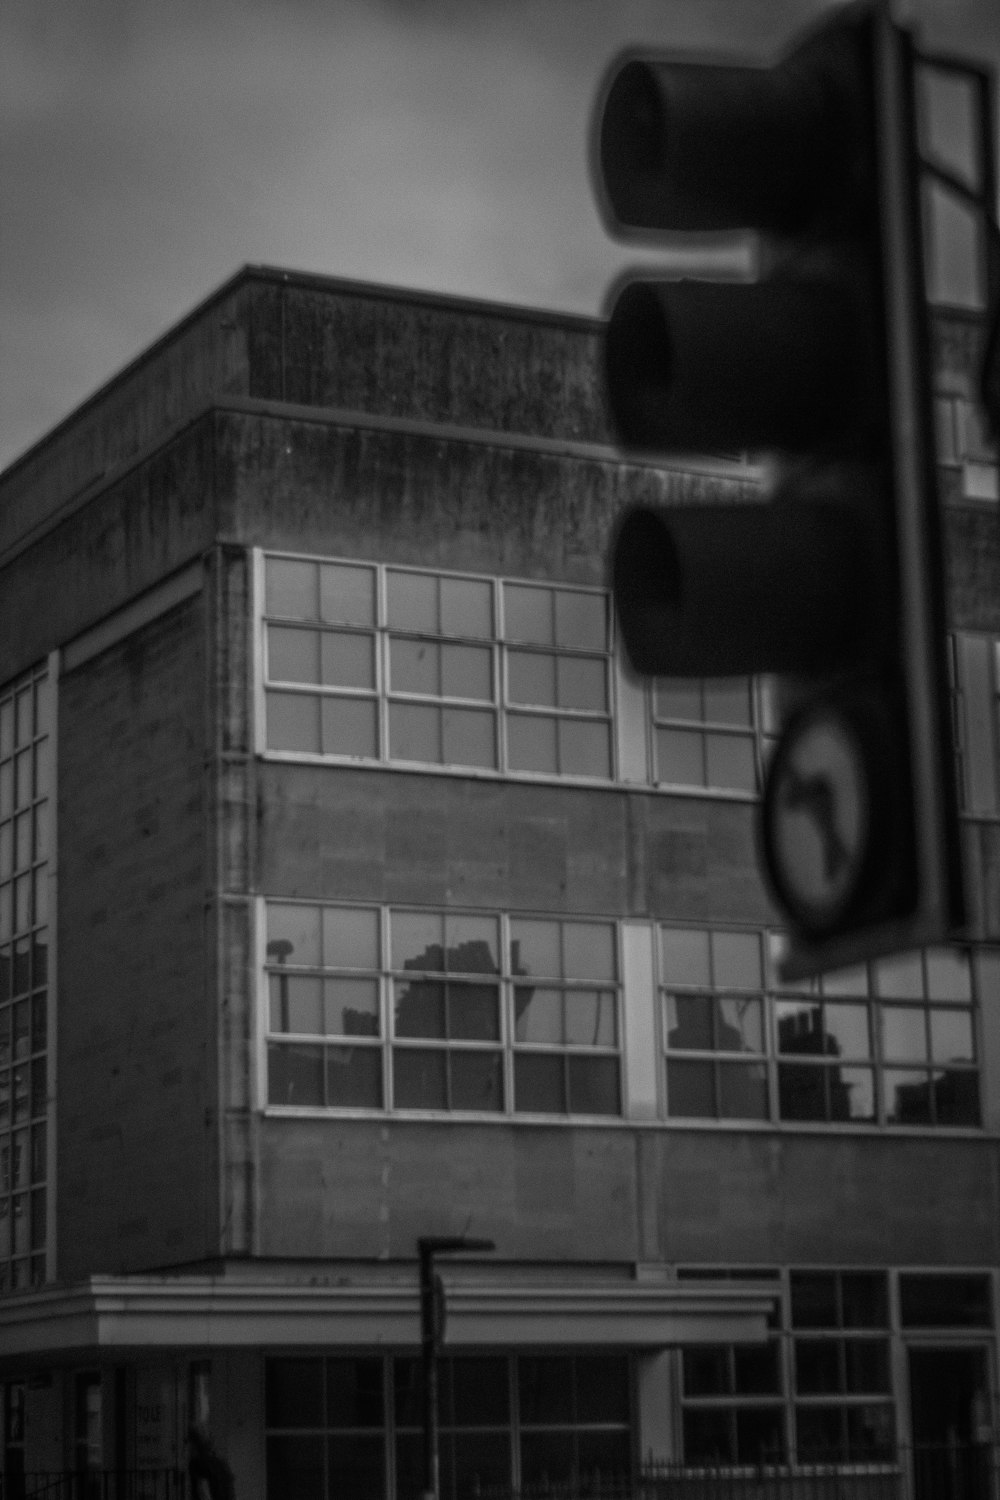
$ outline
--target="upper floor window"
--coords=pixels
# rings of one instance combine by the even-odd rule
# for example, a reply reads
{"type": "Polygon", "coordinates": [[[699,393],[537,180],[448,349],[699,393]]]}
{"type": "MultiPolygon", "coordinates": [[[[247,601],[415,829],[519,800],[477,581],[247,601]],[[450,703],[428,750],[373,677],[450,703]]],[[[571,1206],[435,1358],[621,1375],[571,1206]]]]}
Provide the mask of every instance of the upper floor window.
{"type": "Polygon", "coordinates": [[[46,1155],[48,996],[48,903],[50,776],[50,681],[41,668],[0,689],[0,1291],[21,1289],[44,1281],[47,1232],[46,1155]]]}
{"type": "Polygon", "coordinates": [[[1000,470],[996,445],[988,440],[978,402],[957,394],[939,394],[934,401],[938,458],[943,467],[960,471],[961,498],[993,501],[1000,500],[1000,470]]]}
{"type": "Polygon", "coordinates": [[[659,937],[668,1112],[672,1117],[931,1126],[976,1126],[980,1118],[973,970],[968,953],[956,948],[926,950],[827,975],[820,980],[785,986],[773,973],[777,934],[769,944],[761,931],[663,926],[659,937]]]}
{"type": "Polygon", "coordinates": [[[611,647],[608,600],[604,591],[359,564],[270,557],[265,560],[265,632],[266,742],[269,749],[421,765],[447,765],[492,771],[608,779],[612,776],[611,647]]]}
{"type": "Polygon", "coordinates": [[[766,681],[748,678],[726,679],[657,679],[652,686],[652,713],[655,780],[661,784],[729,788],[750,793],[757,793],[762,783],[762,767],[769,735],[773,732],[770,695],[766,681]]]}
{"type": "Polygon", "coordinates": [[[266,903],[267,1097],[272,1105],[455,1112],[612,1115],[621,1110],[618,961],[615,923],[420,909],[334,906],[300,902],[266,903]]]}

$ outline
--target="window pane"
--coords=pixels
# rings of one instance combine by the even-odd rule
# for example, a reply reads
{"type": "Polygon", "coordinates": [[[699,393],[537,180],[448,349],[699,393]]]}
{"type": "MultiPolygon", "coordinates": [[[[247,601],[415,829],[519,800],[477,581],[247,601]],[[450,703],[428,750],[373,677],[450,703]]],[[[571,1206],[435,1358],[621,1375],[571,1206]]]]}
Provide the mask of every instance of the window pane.
{"type": "Polygon", "coordinates": [[[319,633],[311,630],[289,628],[270,625],[267,632],[268,654],[268,676],[273,681],[316,683],[320,682],[320,668],[319,633]]]}
{"type": "Polygon", "coordinates": [[[709,959],[709,935],[707,931],[694,929],[662,928],[661,933],[661,948],[664,979],[669,983],[709,988],[711,984],[711,973],[709,959]]]}
{"type": "Polygon", "coordinates": [[[580,592],[563,589],[555,589],[556,641],[560,646],[581,649],[605,650],[607,644],[607,600],[605,595],[595,592],[580,592]]]}
{"type": "Polygon", "coordinates": [[[679,679],[657,679],[655,687],[655,717],[666,720],[678,720],[699,723],[703,719],[701,685],[697,680],[679,679]]]}
{"type": "Polygon", "coordinates": [[[845,1328],[886,1328],[889,1322],[887,1281],[884,1273],[844,1272],[839,1274],[842,1312],[842,1323],[845,1328]]]}
{"type": "Polygon", "coordinates": [[[793,1272],[790,1278],[792,1326],[796,1328],[821,1328],[836,1329],[841,1325],[838,1307],[838,1278],[835,1272],[793,1272]]]}
{"type": "Polygon", "coordinates": [[[682,1351],[683,1392],[686,1397],[733,1394],[733,1384],[731,1370],[731,1346],[685,1347],[682,1351]]]}
{"type": "Polygon", "coordinates": [[[762,1005],[760,999],[745,997],[723,997],[718,1000],[716,1048],[721,1051],[760,1052],[764,1051],[763,1020],[762,1005]]]}
{"type": "Polygon", "coordinates": [[[387,576],[388,625],[393,628],[437,634],[439,627],[437,602],[438,596],[438,581],[434,575],[389,570],[387,576]]]}
{"type": "Polygon", "coordinates": [[[468,1427],[485,1426],[504,1426],[510,1421],[510,1408],[507,1359],[503,1357],[467,1356],[451,1360],[455,1425],[468,1427]]]}
{"type": "Polygon", "coordinates": [[[520,1112],[564,1113],[566,1108],[563,1056],[532,1053],[515,1054],[515,1109],[520,1112]]]}
{"type": "Polygon", "coordinates": [[[322,982],[319,977],[283,974],[276,974],[272,972],[269,976],[270,1008],[270,1024],[272,1031],[322,1035],[324,1030],[322,995],[322,982]]]}
{"type": "Polygon", "coordinates": [[[568,1045],[614,1047],[617,1039],[616,1028],[615,997],[611,993],[574,990],[565,991],[565,1038],[568,1045]]]}
{"type": "Polygon", "coordinates": [[[268,1435],[266,1442],[267,1488],[268,1495],[281,1495],[284,1500],[320,1500],[324,1493],[324,1440],[316,1436],[300,1436],[296,1437],[268,1435]]]}
{"type": "Polygon", "coordinates": [[[265,577],[266,611],[269,615],[295,619],[312,620],[317,619],[317,564],[310,562],[268,558],[266,562],[265,577]]]}
{"type": "Polygon", "coordinates": [[[325,1031],[329,1035],[358,1036],[379,1036],[378,984],[376,980],[336,978],[324,980],[325,1031]]]}
{"type": "MultiPolygon", "coordinates": [[[[328,1466],[328,1488],[325,1494],[363,1496],[367,1500],[381,1500],[385,1495],[385,1468],[383,1440],[381,1436],[353,1434],[327,1437],[328,1466]]],[[[316,1491],[316,1500],[320,1500],[324,1493],[322,1489],[316,1491]]],[[[269,1492],[277,1494],[281,1490],[269,1492]]]]}
{"type": "Polygon", "coordinates": [[[445,708],[442,713],[443,759],[445,764],[493,768],[496,764],[496,732],[495,717],[492,712],[469,711],[453,708],[445,708]]]}
{"type": "Polygon", "coordinates": [[[393,911],[391,919],[391,964],[395,970],[408,969],[430,970],[440,973],[444,973],[444,921],[441,913],[432,912],[393,911]]]}
{"type": "Polygon", "coordinates": [[[923,975],[920,953],[879,960],[874,967],[876,990],[879,996],[890,998],[921,998],[923,994],[923,975]]]}
{"type": "Polygon", "coordinates": [[[511,1439],[509,1431],[499,1432],[456,1432],[445,1437],[445,1475],[452,1475],[452,1488],[448,1487],[447,1478],[443,1481],[442,1494],[453,1494],[457,1500],[473,1500],[477,1497],[493,1493],[502,1494],[509,1487],[511,1471],[511,1439]]]}
{"type": "Polygon", "coordinates": [[[449,973],[499,973],[499,941],[498,924],[495,918],[449,915],[446,919],[447,951],[446,956],[447,966],[449,973]]]}
{"type": "Polygon", "coordinates": [[[611,775],[610,741],[609,728],[606,723],[581,720],[565,719],[558,722],[557,729],[559,748],[558,752],[560,773],[564,775],[587,776],[605,778],[611,775]]]}
{"type": "Polygon", "coordinates": [[[852,968],[835,971],[824,975],[822,979],[822,987],[824,995],[851,996],[864,996],[868,994],[868,978],[866,968],[862,965],[852,968]]]}
{"type": "Polygon", "coordinates": [[[378,1109],[382,1107],[381,1049],[373,1047],[346,1047],[334,1046],[326,1048],[327,1090],[327,1103],[332,1106],[378,1109]]]}
{"type": "Polygon", "coordinates": [[[686,1462],[727,1465],[735,1461],[734,1419],[731,1411],[699,1408],[688,1408],[683,1413],[684,1454],[686,1462]]]}
{"type": "Polygon", "coordinates": [[[273,1104],[298,1105],[320,1105],[324,1104],[323,1047],[281,1043],[268,1045],[269,1102],[273,1104]]]}
{"type": "Polygon", "coordinates": [[[976,1072],[954,1069],[934,1076],[934,1097],[937,1122],[944,1125],[963,1126],[975,1126],[981,1124],[978,1079],[976,1072]]]}
{"type": "Polygon", "coordinates": [[[581,1355],[574,1358],[576,1393],[576,1419],[579,1424],[596,1423],[627,1425],[631,1419],[629,1364],[627,1357],[615,1355],[581,1355]]]}
{"type": "Polygon", "coordinates": [[[517,1042],[559,1044],[563,1041],[562,1002],[562,992],[557,990],[533,989],[517,986],[514,993],[515,1011],[515,1034],[517,1042]]]}
{"type": "Polygon", "coordinates": [[[722,932],[711,933],[711,942],[714,982],[718,988],[760,989],[762,981],[760,939],[756,933],[722,932]]]}
{"type": "Polygon", "coordinates": [[[556,706],[556,658],[548,653],[515,651],[508,651],[508,700],[515,703],[542,706],[556,706]]]}
{"type": "Polygon", "coordinates": [[[449,1054],[449,1064],[451,1076],[451,1109],[458,1110],[498,1112],[503,1108],[501,1053],[492,1051],[454,1051],[449,1054]]]}
{"type": "Polygon", "coordinates": [[[554,774],[557,769],[556,730],[555,720],[541,716],[526,716],[510,713],[507,722],[509,766],[511,770],[554,774]]]}
{"type": "Polygon", "coordinates": [[[656,735],[657,751],[657,774],[660,782],[676,784],[701,786],[705,784],[705,775],[703,763],[703,738],[701,733],[659,728],[656,735]]]}
{"type": "Polygon", "coordinates": [[[869,1121],[875,1119],[875,1100],[873,1071],[866,1068],[841,1067],[830,1070],[829,1082],[830,1098],[830,1119],[842,1121],[869,1121]]]}
{"type": "Polygon", "coordinates": [[[319,1427],[323,1425],[323,1364],[320,1358],[270,1358],[265,1361],[265,1399],[266,1425],[271,1428],[319,1427]]]}
{"type": "Polygon", "coordinates": [[[753,740],[748,736],[707,733],[705,737],[706,761],[706,782],[708,786],[753,792],[758,785],[753,740]]]}
{"type": "Polygon", "coordinates": [[[735,1409],[736,1435],[736,1461],[743,1464],[756,1463],[779,1460],[784,1453],[784,1431],[783,1412],[780,1407],[748,1407],[735,1409]]]}
{"type": "Polygon", "coordinates": [[[714,1118],[716,1113],[714,1081],[714,1065],[711,1061],[699,1062],[669,1058],[667,1068],[668,1112],[671,1117],[686,1118],[714,1118]]]}
{"type": "Polygon", "coordinates": [[[931,999],[961,1002],[971,1000],[971,974],[968,954],[956,949],[932,949],[927,952],[927,972],[928,994],[931,999]]]}
{"type": "Polygon", "coordinates": [[[554,633],[552,599],[551,589],[541,587],[528,587],[511,584],[504,584],[504,631],[506,640],[548,645],[554,644],[554,633]]]}
{"type": "Polygon", "coordinates": [[[958,1061],[971,1062],[975,1057],[971,1011],[932,1009],[930,1015],[931,1055],[936,1062],[943,1063],[958,1061]]]}
{"type": "Polygon", "coordinates": [[[322,913],[323,962],[326,967],[363,968],[371,969],[379,967],[378,944],[378,912],[371,909],[324,907],[322,913]]]}
{"type": "Polygon", "coordinates": [[[396,703],[390,703],[390,755],[393,759],[431,763],[440,763],[442,756],[440,737],[440,712],[438,708],[396,703]]]}
{"type": "Polygon", "coordinates": [[[757,1345],[733,1345],[734,1377],[734,1386],[737,1393],[745,1395],[767,1394],[771,1393],[780,1394],[782,1390],[782,1379],[779,1342],[773,1338],[766,1343],[757,1345]]]}
{"type": "Polygon", "coordinates": [[[270,960],[296,965],[317,967],[320,963],[320,907],[301,903],[289,903],[267,902],[267,955],[270,960]]]}
{"type": "Polygon", "coordinates": [[[667,995],[667,1007],[668,1047],[677,1050],[712,1050],[714,1045],[713,1023],[714,1011],[714,998],[708,995],[679,995],[667,995]]]}
{"type": "Polygon", "coordinates": [[[511,970],[514,975],[527,974],[551,977],[561,977],[563,970],[560,939],[560,924],[555,921],[524,919],[516,919],[511,922],[511,970]]]}
{"type": "Polygon", "coordinates": [[[573,1420],[573,1362],[570,1356],[542,1356],[521,1356],[517,1362],[520,1417],[522,1426],[536,1426],[570,1424],[573,1420]]]}
{"type": "Polygon", "coordinates": [[[443,982],[434,980],[418,980],[411,983],[396,982],[394,986],[395,998],[395,1035],[402,1037],[430,1037],[443,1039],[446,1035],[445,1022],[445,988],[443,982]]]}
{"type": "Polygon", "coordinates": [[[372,700],[323,696],[321,703],[322,727],[322,748],[324,754],[375,758],[378,754],[377,704],[372,700]]]}
{"type": "Polygon", "coordinates": [[[371,568],[345,565],[323,564],[320,569],[320,603],[321,617],[326,623],[366,626],[375,624],[375,572],[371,568]]]}
{"type": "Polygon", "coordinates": [[[614,929],[609,923],[589,923],[567,922],[563,927],[564,972],[568,978],[602,979],[614,980],[616,974],[614,929]]]}
{"type": "Polygon", "coordinates": [[[321,680],[323,685],[375,689],[375,675],[374,637],[366,634],[326,631],[321,635],[321,680]]]}
{"type": "Polygon", "coordinates": [[[394,1102],[398,1109],[444,1109],[448,1108],[446,1076],[446,1054],[444,1050],[393,1048],[394,1102]]]}
{"type": "Polygon", "coordinates": [[[861,1405],[848,1407],[845,1412],[848,1436],[848,1455],[851,1460],[878,1458],[891,1459],[896,1451],[893,1407],[886,1402],[875,1405],[861,1405]]]}
{"type": "Polygon", "coordinates": [[[779,1067],[779,1112],[782,1119],[809,1120],[825,1120],[827,1116],[826,1081],[827,1068],[813,1066],[784,1064],[779,1067]]]}
{"type": "Polygon", "coordinates": [[[605,658],[569,657],[560,657],[557,663],[557,699],[559,707],[569,710],[586,710],[605,711],[607,707],[607,678],[605,658]]]}
{"type": "Polygon", "coordinates": [[[900,1278],[901,1323],[905,1328],[971,1327],[989,1327],[991,1322],[989,1277],[977,1274],[933,1273],[903,1273],[900,1278]]]}
{"type": "Polygon", "coordinates": [[[801,1394],[833,1394],[843,1389],[840,1365],[840,1341],[835,1339],[819,1340],[795,1339],[795,1352],[796,1390],[801,1394]]]}
{"type": "Polygon", "coordinates": [[[269,749],[318,753],[320,749],[319,699],[311,695],[276,692],[268,692],[266,696],[267,716],[267,742],[269,749]]]}
{"type": "Polygon", "coordinates": [[[888,1343],[884,1340],[859,1340],[853,1339],[844,1341],[845,1389],[849,1394],[864,1394],[890,1391],[888,1343]]]}
{"type": "Polygon", "coordinates": [[[743,678],[734,680],[710,679],[706,681],[704,689],[704,718],[709,722],[748,726],[752,725],[751,700],[751,680],[743,678]]]}
{"type": "Polygon", "coordinates": [[[488,648],[460,645],[444,644],[441,648],[441,690],[444,696],[491,701],[493,696],[492,671],[492,651],[488,648]]]}
{"type": "Polygon", "coordinates": [[[448,1036],[454,1039],[478,1041],[498,1040],[500,1035],[499,1018],[499,992],[496,986],[484,985],[456,984],[452,982],[448,986],[448,1036]]]}
{"type": "Polygon", "coordinates": [[[796,1426],[800,1458],[812,1458],[816,1461],[833,1461],[845,1456],[845,1445],[842,1410],[840,1406],[796,1407],[796,1426]]]}
{"type": "Polygon", "coordinates": [[[529,1494],[537,1492],[543,1494],[554,1484],[569,1485],[573,1475],[575,1452],[574,1433],[565,1431],[522,1430],[520,1443],[522,1484],[529,1494]]]}
{"type": "Polygon", "coordinates": [[[927,1058],[927,1033],[926,1014],[922,1009],[901,1007],[883,1007],[882,1015],[883,1056],[894,1061],[921,1061],[927,1058]]]}
{"type": "Polygon", "coordinates": [[[828,1037],[833,1039],[838,1054],[847,1057],[861,1058],[870,1056],[871,1052],[867,1005],[853,1005],[827,1004],[824,1008],[825,1030],[828,1037]]]}
{"type": "Polygon", "coordinates": [[[438,696],[440,692],[440,646],[437,642],[411,639],[403,637],[390,637],[390,687],[392,691],[438,696]]]}
{"type": "Polygon", "coordinates": [[[441,629],[443,634],[479,638],[490,638],[493,634],[493,584],[488,580],[479,580],[443,577],[440,582],[441,614],[441,629]]]}
{"type": "Polygon", "coordinates": [[[763,1064],[742,1064],[719,1062],[718,1067],[718,1113],[720,1118],[732,1118],[765,1120],[768,1116],[767,1075],[763,1064]]]}
{"type": "Polygon", "coordinates": [[[808,1001],[788,1000],[775,1002],[778,1049],[780,1053],[803,1055],[824,1055],[827,1049],[822,1024],[822,1006],[808,1001]]]}
{"type": "Polygon", "coordinates": [[[883,1075],[887,1121],[892,1124],[920,1124],[929,1123],[931,1119],[931,1100],[928,1074],[922,1070],[897,1070],[885,1069],[883,1075]]]}

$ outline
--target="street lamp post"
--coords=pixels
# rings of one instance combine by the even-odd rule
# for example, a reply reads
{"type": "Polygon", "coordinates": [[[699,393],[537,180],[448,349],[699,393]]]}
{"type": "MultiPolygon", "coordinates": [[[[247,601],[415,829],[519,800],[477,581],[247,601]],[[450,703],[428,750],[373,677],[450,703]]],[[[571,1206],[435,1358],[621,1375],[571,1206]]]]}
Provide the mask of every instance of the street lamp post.
{"type": "Polygon", "coordinates": [[[464,1237],[428,1237],[418,1238],[421,1337],[423,1385],[423,1481],[422,1500],[440,1500],[438,1417],[438,1355],[444,1333],[445,1305],[443,1284],[435,1271],[434,1262],[437,1255],[463,1251],[478,1253],[494,1251],[495,1245],[492,1240],[464,1237]]]}

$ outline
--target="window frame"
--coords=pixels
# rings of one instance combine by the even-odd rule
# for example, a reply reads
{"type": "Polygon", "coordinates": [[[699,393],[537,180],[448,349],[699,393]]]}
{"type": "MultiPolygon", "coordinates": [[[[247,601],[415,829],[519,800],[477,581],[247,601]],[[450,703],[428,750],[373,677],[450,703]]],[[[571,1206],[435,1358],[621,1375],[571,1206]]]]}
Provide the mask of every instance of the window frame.
{"type": "MultiPolygon", "coordinates": [[[[626,1123],[623,960],[620,922],[604,916],[506,912],[493,909],[418,907],[411,903],[342,902],[263,896],[257,900],[257,1038],[256,1107],[265,1113],[343,1118],[355,1114],[375,1118],[499,1121],[626,1123]],[[436,982],[449,979],[449,971],[399,968],[392,951],[393,919],[410,915],[427,919],[489,921],[494,924],[499,947],[497,971],[454,971],[457,982],[495,986],[498,995],[497,1036],[483,1039],[408,1035],[397,1032],[395,983],[411,974],[436,982]],[[613,1044],[584,1044],[568,1040],[553,1045],[516,1042],[515,992],[527,975],[512,972],[511,932],[518,921],[608,929],[614,978],[569,975],[563,989],[612,993],[613,1044]],[[377,967],[355,968],[324,964],[321,949],[318,961],[292,965],[268,952],[268,908],[299,908],[317,912],[321,931],[325,912],[372,912],[377,925],[377,967]],[[272,1025],[272,977],[282,974],[321,981],[346,976],[375,983],[378,1032],[371,1034],[283,1030],[272,1025]],[[442,1105],[396,1105],[395,1055],[426,1050],[442,1052],[447,1069],[454,1054],[499,1055],[500,1104],[497,1108],[479,1109],[442,1105]],[[566,1074],[574,1057],[614,1059],[616,1112],[573,1110],[572,1092],[567,1092],[563,1109],[518,1109],[516,1099],[515,1073],[518,1055],[535,1052],[558,1058],[566,1074]],[[326,1051],[356,1045],[380,1054],[380,1104],[328,1103],[326,1051]],[[275,1048],[309,1047],[322,1053],[324,1102],[271,1100],[268,1062],[275,1048]]],[[[556,986],[547,977],[538,976],[547,989],[556,986]]]]}

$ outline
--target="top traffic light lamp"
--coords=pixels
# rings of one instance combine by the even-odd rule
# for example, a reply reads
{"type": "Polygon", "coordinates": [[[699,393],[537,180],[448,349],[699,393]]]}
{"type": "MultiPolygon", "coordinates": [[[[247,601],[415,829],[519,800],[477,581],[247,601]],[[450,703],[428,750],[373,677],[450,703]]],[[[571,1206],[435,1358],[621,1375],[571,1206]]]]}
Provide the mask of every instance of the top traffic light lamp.
{"type": "Polygon", "coordinates": [[[782,673],[783,728],[768,770],[759,819],[765,872],[793,935],[788,974],[805,974],[954,935],[964,920],[951,744],[926,309],[921,255],[912,44],[881,3],[851,5],[802,38],[771,68],[697,63],[630,54],[613,66],[599,103],[594,155],[598,197],[612,233],[757,230],[767,274],[752,283],[627,277],[615,287],[604,344],[606,400],[623,447],[654,452],[770,451],[777,478],[763,502],[632,508],[618,525],[612,564],[615,601],[626,650],[636,671],[652,676],[782,673]]]}

